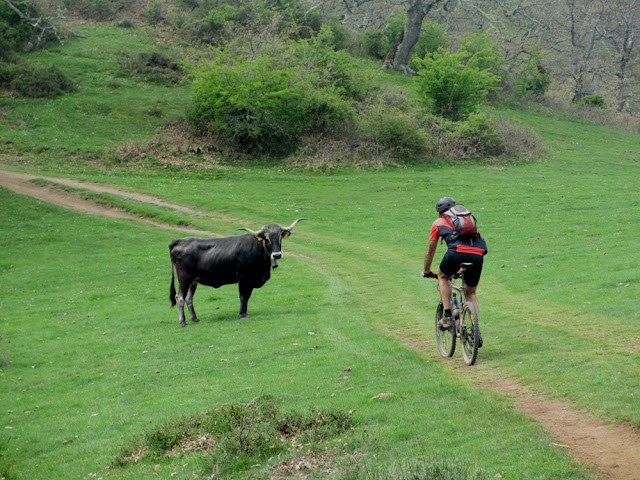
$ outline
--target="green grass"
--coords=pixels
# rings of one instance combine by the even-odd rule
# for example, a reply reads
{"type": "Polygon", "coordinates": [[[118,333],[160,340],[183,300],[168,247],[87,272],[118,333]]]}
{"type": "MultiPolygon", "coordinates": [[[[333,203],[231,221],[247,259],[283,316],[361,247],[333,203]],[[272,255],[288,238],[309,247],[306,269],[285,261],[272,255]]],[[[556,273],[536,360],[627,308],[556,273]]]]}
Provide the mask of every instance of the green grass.
{"type": "MultiPolygon", "coordinates": [[[[461,365],[459,354],[449,363],[438,356],[432,326],[437,296],[435,284],[419,277],[436,199],[450,194],[473,210],[490,248],[479,292],[484,343],[474,370],[481,379],[512,377],[543,395],[568,400],[589,414],[640,426],[637,300],[640,296],[637,267],[640,230],[634,216],[638,206],[638,135],[563,118],[499,108],[492,113],[535,128],[549,147],[545,157],[524,163],[455,162],[370,170],[341,169],[326,173],[286,169],[275,162],[237,165],[223,170],[165,169],[155,163],[113,165],[106,171],[97,157],[127,139],[147,139],[167,116],[181,113],[188,101],[186,88],[162,86],[123,76],[117,58],[120,52],[154,48],[148,39],[133,30],[87,26],[87,37],[36,55],[59,62],[79,80],[78,92],[52,101],[3,98],[0,137],[6,146],[0,160],[18,169],[67,176],[150,194],[207,214],[193,217],[105,194],[81,193],[89,198],[174,225],[185,223],[222,234],[236,234],[235,228],[307,217],[284,243],[285,257],[269,282],[251,297],[248,320],[237,320],[237,287],[199,288],[194,302],[202,322],[182,330],[168,300],[170,269],[167,245],[181,234],[130,221],[107,219],[76,213],[1,189],[0,282],[4,291],[0,303],[0,474],[10,478],[165,477],[187,478],[215,468],[195,460],[160,456],[157,464],[114,466],[114,458],[147,432],[228,403],[246,402],[269,394],[282,411],[330,410],[353,413],[354,430],[340,440],[358,446],[357,463],[377,459],[369,478],[383,478],[387,468],[422,468],[434,459],[450,465],[476,466],[489,477],[533,479],[585,479],[594,477],[559,448],[537,422],[515,411],[512,399],[479,387],[450,365],[461,365]],[[147,107],[166,101],[161,118],[145,113],[147,107]],[[117,80],[121,88],[104,87],[117,80]]],[[[336,457],[333,474],[347,474],[349,461],[346,451],[336,457]]],[[[269,460],[250,470],[257,479],[269,475],[269,460]]],[[[237,464],[226,478],[246,478],[237,464]]],[[[406,77],[389,77],[394,84],[407,83],[406,77]]]]}
{"type": "MultiPolygon", "coordinates": [[[[87,37],[71,39],[64,46],[54,45],[45,51],[37,51],[29,55],[27,59],[48,65],[55,64],[69,75],[76,85],[76,92],[55,98],[29,101],[17,101],[13,99],[0,99],[0,106],[5,105],[11,107],[5,118],[6,125],[20,128],[3,128],[1,139],[14,143],[19,153],[34,151],[41,153],[45,151],[62,156],[77,155],[97,155],[126,141],[138,141],[149,138],[158,126],[175,116],[183,115],[188,99],[185,88],[146,82],[141,78],[129,75],[124,68],[124,62],[140,53],[162,51],[166,56],[166,46],[154,45],[149,37],[134,29],[115,28],[108,26],[86,26],[77,29],[87,37]]],[[[176,57],[184,53],[176,52],[176,57]]]]}

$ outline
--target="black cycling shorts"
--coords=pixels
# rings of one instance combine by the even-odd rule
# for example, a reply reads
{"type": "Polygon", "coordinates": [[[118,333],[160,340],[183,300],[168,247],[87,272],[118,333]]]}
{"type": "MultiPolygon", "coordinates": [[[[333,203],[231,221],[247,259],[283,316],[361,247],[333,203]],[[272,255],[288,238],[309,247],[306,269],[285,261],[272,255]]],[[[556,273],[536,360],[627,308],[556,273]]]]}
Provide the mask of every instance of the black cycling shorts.
{"type": "Polygon", "coordinates": [[[479,282],[483,266],[483,256],[474,254],[456,252],[455,250],[447,250],[440,264],[440,271],[446,276],[451,277],[459,270],[462,263],[471,263],[474,265],[465,270],[464,277],[465,284],[470,287],[476,287],[479,282]]]}

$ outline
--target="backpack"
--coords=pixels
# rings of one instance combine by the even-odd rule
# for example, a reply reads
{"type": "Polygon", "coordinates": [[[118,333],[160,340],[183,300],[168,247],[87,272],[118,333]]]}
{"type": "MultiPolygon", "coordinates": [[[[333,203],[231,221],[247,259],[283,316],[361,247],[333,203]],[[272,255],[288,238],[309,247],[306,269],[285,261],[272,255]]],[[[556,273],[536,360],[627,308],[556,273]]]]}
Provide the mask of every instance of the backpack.
{"type": "Polygon", "coordinates": [[[475,218],[471,212],[467,208],[462,205],[454,205],[442,214],[448,216],[451,220],[455,230],[448,238],[448,243],[456,240],[459,236],[468,237],[474,237],[478,236],[477,223],[475,218]]]}

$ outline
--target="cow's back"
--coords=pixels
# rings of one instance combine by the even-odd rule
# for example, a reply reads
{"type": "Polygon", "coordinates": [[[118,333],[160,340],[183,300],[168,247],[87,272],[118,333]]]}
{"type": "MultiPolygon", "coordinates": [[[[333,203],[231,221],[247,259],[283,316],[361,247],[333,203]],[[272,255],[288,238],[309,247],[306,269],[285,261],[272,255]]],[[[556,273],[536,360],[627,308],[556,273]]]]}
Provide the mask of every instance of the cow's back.
{"type": "MultiPolygon", "coordinates": [[[[240,277],[250,275],[263,269],[262,264],[266,262],[261,257],[260,244],[253,235],[243,235],[210,239],[190,237],[174,240],[170,245],[171,258],[178,272],[195,279],[200,283],[215,287],[232,283],[237,283],[240,277]]],[[[267,277],[269,272],[267,267],[267,277]]]]}

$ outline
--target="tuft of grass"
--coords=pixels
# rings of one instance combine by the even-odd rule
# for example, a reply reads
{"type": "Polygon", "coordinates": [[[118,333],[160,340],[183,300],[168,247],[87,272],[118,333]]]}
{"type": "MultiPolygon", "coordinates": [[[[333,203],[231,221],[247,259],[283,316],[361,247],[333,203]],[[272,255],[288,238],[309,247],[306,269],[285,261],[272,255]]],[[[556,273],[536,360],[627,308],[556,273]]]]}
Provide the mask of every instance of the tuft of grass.
{"type": "Polygon", "coordinates": [[[440,458],[426,459],[406,459],[396,461],[389,466],[381,465],[377,462],[367,462],[360,466],[361,473],[357,478],[364,480],[488,480],[492,477],[468,460],[440,458]]]}
{"type": "Polygon", "coordinates": [[[311,408],[306,412],[295,411],[281,414],[273,397],[263,396],[246,403],[219,404],[209,411],[181,417],[164,423],[150,430],[126,447],[115,458],[111,466],[120,468],[150,460],[154,462],[171,462],[171,458],[205,454],[205,470],[223,472],[245,470],[258,462],[264,462],[274,458],[281,459],[284,452],[295,451],[297,445],[304,444],[307,450],[319,449],[324,441],[353,429],[354,421],[349,414],[332,409],[322,412],[311,408]]]}

